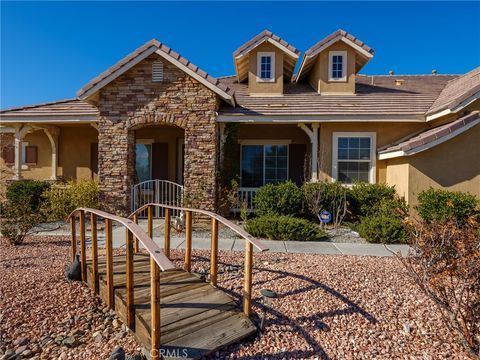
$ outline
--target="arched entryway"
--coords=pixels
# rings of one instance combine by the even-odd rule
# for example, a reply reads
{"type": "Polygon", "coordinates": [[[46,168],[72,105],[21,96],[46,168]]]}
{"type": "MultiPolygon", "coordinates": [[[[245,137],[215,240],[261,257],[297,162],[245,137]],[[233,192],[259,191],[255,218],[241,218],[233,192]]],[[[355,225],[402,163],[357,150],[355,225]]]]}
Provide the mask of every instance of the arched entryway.
{"type": "MultiPolygon", "coordinates": [[[[183,205],[183,198],[185,131],[181,128],[177,126],[167,125],[148,125],[134,130],[135,148],[135,159],[132,183],[131,206],[132,212],[145,204],[153,202],[179,206],[183,205]]],[[[157,208],[154,217],[163,217],[163,209],[157,208]]]]}

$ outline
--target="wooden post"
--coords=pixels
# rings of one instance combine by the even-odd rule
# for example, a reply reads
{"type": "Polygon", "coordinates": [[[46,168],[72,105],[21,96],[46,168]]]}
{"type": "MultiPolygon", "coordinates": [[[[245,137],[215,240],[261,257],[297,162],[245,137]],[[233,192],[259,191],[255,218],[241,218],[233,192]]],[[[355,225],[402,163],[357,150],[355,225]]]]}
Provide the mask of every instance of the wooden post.
{"type": "Polygon", "coordinates": [[[147,212],[148,216],[148,236],[153,239],[153,206],[149,204],[147,212]]]}
{"type": "Polygon", "coordinates": [[[98,253],[97,230],[97,218],[96,214],[92,213],[90,215],[91,237],[91,243],[92,249],[91,247],[92,261],[92,286],[94,290],[98,295],[99,291],[98,267],[98,253]]]}
{"type": "Polygon", "coordinates": [[[86,252],[85,231],[85,213],[82,209],[80,212],[80,241],[81,263],[81,267],[82,281],[86,282],[87,280],[87,271],[86,256],[86,252]]]}
{"type": "Polygon", "coordinates": [[[107,286],[107,304],[109,308],[114,309],[114,302],[113,279],[113,257],[112,234],[112,221],[109,219],[105,219],[105,225],[106,247],[106,274],[107,280],[106,278],[107,286]]]}
{"type": "Polygon", "coordinates": [[[150,256],[151,292],[151,355],[152,360],[160,358],[159,354],[160,346],[160,275],[159,268],[154,259],[150,256]]]}
{"type": "Polygon", "coordinates": [[[211,230],[211,250],[210,273],[210,281],[211,285],[215,286],[217,285],[218,255],[218,220],[212,217],[211,230]]]}
{"type": "Polygon", "coordinates": [[[76,218],[77,217],[73,216],[70,218],[71,230],[71,242],[72,250],[71,248],[72,254],[72,262],[75,261],[77,249],[76,229],[76,218]]]}
{"type": "Polygon", "coordinates": [[[127,326],[133,331],[135,326],[134,297],[134,265],[133,242],[133,235],[127,227],[126,232],[126,310],[127,326]]]}
{"type": "Polygon", "coordinates": [[[253,253],[253,245],[247,240],[245,240],[246,245],[245,246],[245,264],[244,273],[245,271],[244,280],[244,288],[243,307],[243,311],[246,316],[250,316],[251,312],[252,283],[253,253]]]}
{"type": "MultiPolygon", "coordinates": [[[[139,241],[135,236],[134,243],[134,253],[138,253],[139,251],[139,241]]],[[[133,217],[133,221],[137,224],[138,224],[138,215],[136,212],[133,217]]]]}
{"type": "Polygon", "coordinates": [[[186,235],[185,250],[185,254],[184,269],[188,272],[192,271],[191,270],[191,263],[192,241],[192,215],[191,211],[187,211],[185,212],[186,216],[186,235]]]}
{"type": "Polygon", "coordinates": [[[169,259],[170,257],[170,238],[171,222],[170,209],[166,208],[165,209],[165,214],[164,235],[164,253],[169,259]]]}

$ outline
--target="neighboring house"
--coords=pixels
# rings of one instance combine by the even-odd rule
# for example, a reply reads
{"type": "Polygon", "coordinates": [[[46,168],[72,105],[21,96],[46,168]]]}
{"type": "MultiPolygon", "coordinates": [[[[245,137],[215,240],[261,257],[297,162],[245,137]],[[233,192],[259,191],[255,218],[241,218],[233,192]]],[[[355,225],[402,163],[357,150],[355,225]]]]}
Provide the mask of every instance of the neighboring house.
{"type": "Polygon", "coordinates": [[[398,192],[414,205],[419,191],[431,186],[464,191],[480,196],[480,67],[464,75],[399,75],[369,76],[357,74],[373,57],[374,51],[351,34],[339,30],[314,45],[302,57],[295,47],[268,31],[262,32],[234,52],[235,75],[216,79],[157,40],[150,41],[98,76],[80,90],[74,99],[1,110],[2,163],[11,171],[11,178],[52,179],[74,179],[98,177],[102,193],[102,207],[121,213],[130,211],[132,186],[141,181],[164,179],[183,184],[188,194],[203,194],[196,197],[197,206],[215,210],[218,193],[218,175],[226,167],[239,169],[241,193],[248,198],[263,184],[291,179],[297,182],[328,179],[350,184],[357,180],[395,185],[398,192]],[[294,70],[299,59],[301,64],[296,75],[294,70]],[[226,145],[234,139],[238,146],[226,145]]]}

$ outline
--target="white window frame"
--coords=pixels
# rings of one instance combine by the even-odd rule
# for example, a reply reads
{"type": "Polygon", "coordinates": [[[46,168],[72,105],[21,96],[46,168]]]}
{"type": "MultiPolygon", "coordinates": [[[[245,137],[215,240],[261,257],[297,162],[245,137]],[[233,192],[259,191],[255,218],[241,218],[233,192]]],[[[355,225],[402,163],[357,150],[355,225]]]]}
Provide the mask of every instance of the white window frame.
{"type": "MultiPolygon", "coordinates": [[[[376,183],[376,132],[332,132],[332,178],[336,181],[338,181],[338,138],[345,137],[369,137],[371,146],[370,153],[370,160],[369,183],[373,184],[376,183]]],[[[358,162],[362,162],[361,160],[358,162]]]]}
{"type": "MultiPolygon", "coordinates": [[[[242,176],[242,151],[241,147],[244,145],[250,145],[254,146],[256,145],[260,145],[264,146],[263,151],[263,178],[262,182],[264,187],[265,183],[265,145],[287,145],[287,181],[289,178],[289,148],[290,143],[291,145],[291,140],[241,140],[237,142],[240,146],[240,183],[242,183],[241,174],[242,176]]],[[[241,185],[240,190],[254,190],[260,187],[242,187],[241,185]]]]}
{"type": "Polygon", "coordinates": [[[336,82],[346,82],[347,80],[347,75],[346,71],[347,67],[347,51],[330,51],[329,54],[329,66],[328,70],[329,74],[329,81],[336,82]],[[344,75],[340,78],[334,78],[333,75],[333,56],[341,56],[343,57],[342,64],[342,75],[344,75]]]}
{"type": "Polygon", "coordinates": [[[275,52],[258,52],[257,55],[257,82],[275,82],[275,52]],[[261,60],[262,56],[270,56],[271,58],[271,78],[269,79],[262,79],[261,76],[261,60]]]}

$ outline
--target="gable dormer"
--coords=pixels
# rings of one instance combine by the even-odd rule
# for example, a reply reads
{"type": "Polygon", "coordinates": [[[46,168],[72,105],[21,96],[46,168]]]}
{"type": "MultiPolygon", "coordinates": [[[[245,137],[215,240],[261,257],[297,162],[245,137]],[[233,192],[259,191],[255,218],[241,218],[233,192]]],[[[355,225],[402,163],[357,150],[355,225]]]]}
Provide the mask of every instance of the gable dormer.
{"type": "Polygon", "coordinates": [[[355,76],[373,56],[374,50],[369,47],[361,41],[343,30],[337,30],[337,31],[323,39],[306,51],[296,78],[296,82],[303,81],[308,81],[313,88],[321,95],[355,94],[355,76]]]}
{"type": "Polygon", "coordinates": [[[295,66],[299,57],[299,51],[294,47],[279,37],[269,31],[265,30],[237,49],[233,54],[237,81],[248,83],[248,91],[251,96],[277,96],[283,94],[283,86],[285,82],[291,82],[295,66]]]}

